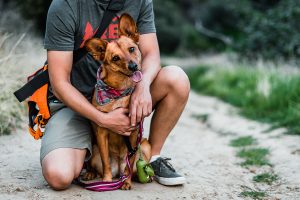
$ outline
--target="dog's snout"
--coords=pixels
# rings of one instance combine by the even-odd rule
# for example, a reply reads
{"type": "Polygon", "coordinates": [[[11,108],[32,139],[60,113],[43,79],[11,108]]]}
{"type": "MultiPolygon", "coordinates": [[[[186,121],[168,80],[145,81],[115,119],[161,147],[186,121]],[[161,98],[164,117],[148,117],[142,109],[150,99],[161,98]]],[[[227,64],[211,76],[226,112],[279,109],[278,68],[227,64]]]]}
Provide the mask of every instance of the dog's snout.
{"type": "Polygon", "coordinates": [[[135,62],[131,61],[130,61],[128,65],[129,70],[133,71],[137,71],[138,70],[138,66],[135,62]]]}

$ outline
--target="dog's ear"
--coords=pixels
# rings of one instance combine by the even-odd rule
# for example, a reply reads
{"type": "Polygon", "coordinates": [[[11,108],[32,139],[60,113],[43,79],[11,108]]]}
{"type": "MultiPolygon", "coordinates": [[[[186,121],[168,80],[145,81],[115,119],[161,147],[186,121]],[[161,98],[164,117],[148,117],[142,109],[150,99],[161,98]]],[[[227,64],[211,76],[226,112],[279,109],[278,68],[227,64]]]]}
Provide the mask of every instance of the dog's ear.
{"type": "Polygon", "coordinates": [[[95,38],[94,38],[87,40],[85,43],[86,50],[92,54],[95,60],[102,61],[104,60],[105,56],[106,48],[108,43],[107,41],[95,38]]]}
{"type": "Polygon", "coordinates": [[[136,24],[133,18],[128,14],[125,13],[121,15],[119,23],[119,29],[118,27],[119,32],[119,36],[123,36],[122,35],[126,36],[130,38],[135,42],[138,43],[139,39],[139,36],[136,24]]]}

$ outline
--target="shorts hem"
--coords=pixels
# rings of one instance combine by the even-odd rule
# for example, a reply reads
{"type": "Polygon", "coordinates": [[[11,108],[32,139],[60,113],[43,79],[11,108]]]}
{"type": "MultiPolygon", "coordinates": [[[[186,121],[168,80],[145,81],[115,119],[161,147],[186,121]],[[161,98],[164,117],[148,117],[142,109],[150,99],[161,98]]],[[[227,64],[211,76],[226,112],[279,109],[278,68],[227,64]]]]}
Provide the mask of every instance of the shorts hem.
{"type": "Polygon", "coordinates": [[[45,157],[47,155],[54,150],[62,148],[79,149],[86,149],[88,150],[85,158],[85,161],[87,161],[91,158],[92,154],[92,146],[86,145],[85,146],[79,145],[75,146],[77,145],[68,145],[62,144],[60,145],[57,144],[53,145],[48,145],[48,146],[43,148],[44,150],[40,152],[40,163],[42,166],[42,161],[45,157]]]}

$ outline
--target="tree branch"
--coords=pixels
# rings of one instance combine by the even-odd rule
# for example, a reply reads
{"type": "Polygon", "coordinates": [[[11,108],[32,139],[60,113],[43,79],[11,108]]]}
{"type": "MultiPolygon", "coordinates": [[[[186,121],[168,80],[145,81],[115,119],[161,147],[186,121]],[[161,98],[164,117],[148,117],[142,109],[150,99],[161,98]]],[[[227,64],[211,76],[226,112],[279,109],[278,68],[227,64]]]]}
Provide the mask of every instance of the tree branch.
{"type": "Polygon", "coordinates": [[[200,21],[202,20],[197,20],[195,23],[195,29],[202,34],[208,37],[213,38],[220,40],[227,45],[231,45],[232,44],[232,40],[231,38],[220,33],[215,32],[204,27],[202,22],[200,21]]]}
{"type": "Polygon", "coordinates": [[[8,34],[9,33],[5,33],[2,37],[0,43],[0,49],[1,49],[6,40],[13,35],[12,33],[8,34]]]}
{"type": "Polygon", "coordinates": [[[16,49],[21,42],[24,38],[26,35],[26,33],[23,33],[21,36],[12,48],[7,56],[1,59],[0,58],[0,63],[1,63],[8,60],[12,57],[15,52],[16,49]]]}

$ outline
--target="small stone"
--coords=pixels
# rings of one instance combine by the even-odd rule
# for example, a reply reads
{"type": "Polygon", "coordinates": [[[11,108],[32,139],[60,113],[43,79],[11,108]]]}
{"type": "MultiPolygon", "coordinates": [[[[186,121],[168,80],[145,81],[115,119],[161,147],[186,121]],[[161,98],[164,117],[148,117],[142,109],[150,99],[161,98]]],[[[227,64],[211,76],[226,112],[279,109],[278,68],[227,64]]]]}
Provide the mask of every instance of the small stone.
{"type": "Polygon", "coordinates": [[[22,189],[18,187],[18,188],[15,189],[16,192],[24,192],[24,189],[22,189]]]}
{"type": "Polygon", "coordinates": [[[249,168],[249,171],[252,173],[256,173],[256,168],[249,168]]]}

